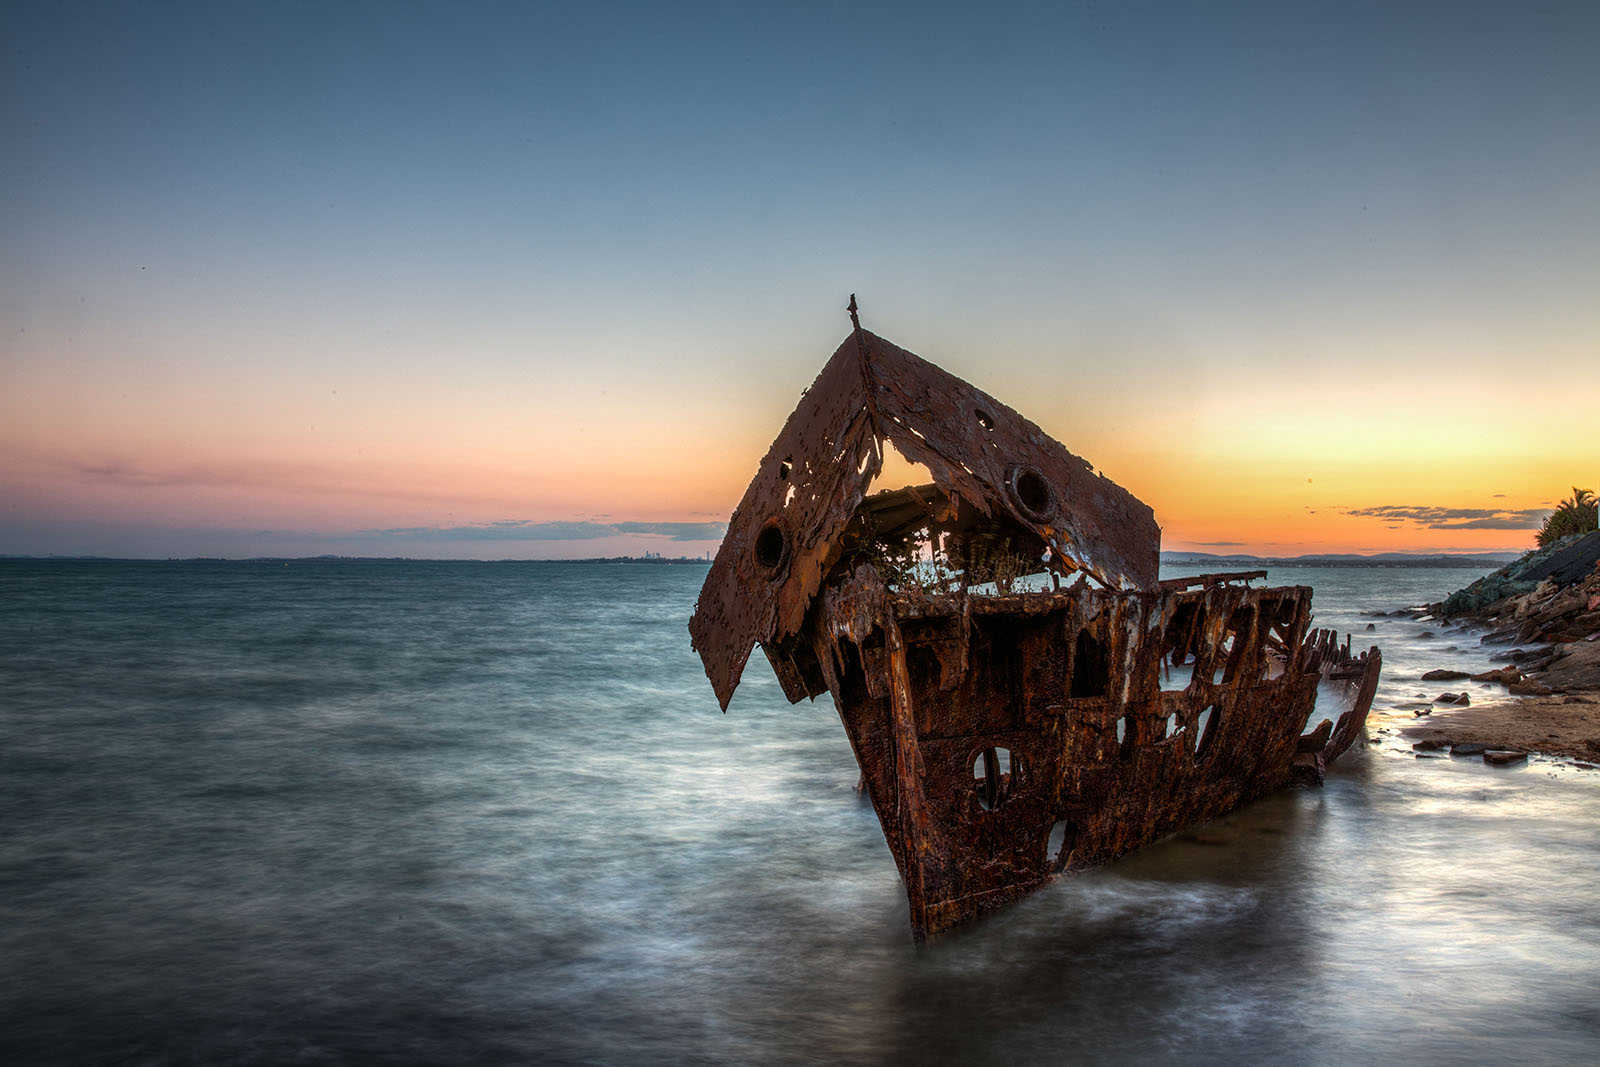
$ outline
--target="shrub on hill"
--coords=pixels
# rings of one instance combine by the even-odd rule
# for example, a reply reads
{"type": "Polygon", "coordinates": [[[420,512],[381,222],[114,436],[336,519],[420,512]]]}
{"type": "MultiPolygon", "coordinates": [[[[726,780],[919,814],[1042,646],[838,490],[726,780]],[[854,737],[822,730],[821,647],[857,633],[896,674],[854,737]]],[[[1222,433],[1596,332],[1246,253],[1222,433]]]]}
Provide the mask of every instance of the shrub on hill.
{"type": "Polygon", "coordinates": [[[1573,497],[1562,501],[1545,521],[1537,536],[1537,544],[1542,547],[1550,545],[1566,536],[1593,531],[1600,527],[1600,521],[1597,517],[1596,497],[1592,491],[1573,487],[1573,497]]]}

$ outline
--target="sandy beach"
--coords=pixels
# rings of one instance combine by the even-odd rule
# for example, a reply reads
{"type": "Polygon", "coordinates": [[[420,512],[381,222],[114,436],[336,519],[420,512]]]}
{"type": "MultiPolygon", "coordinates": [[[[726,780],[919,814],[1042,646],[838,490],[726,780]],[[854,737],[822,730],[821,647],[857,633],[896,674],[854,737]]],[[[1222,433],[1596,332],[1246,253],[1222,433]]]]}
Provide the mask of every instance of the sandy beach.
{"type": "Polygon", "coordinates": [[[1413,743],[1438,742],[1447,747],[1451,744],[1481,744],[1491,749],[1539,753],[1570,758],[1582,762],[1600,762],[1600,690],[1541,697],[1510,697],[1490,703],[1458,709],[1441,709],[1400,732],[1413,743]]]}

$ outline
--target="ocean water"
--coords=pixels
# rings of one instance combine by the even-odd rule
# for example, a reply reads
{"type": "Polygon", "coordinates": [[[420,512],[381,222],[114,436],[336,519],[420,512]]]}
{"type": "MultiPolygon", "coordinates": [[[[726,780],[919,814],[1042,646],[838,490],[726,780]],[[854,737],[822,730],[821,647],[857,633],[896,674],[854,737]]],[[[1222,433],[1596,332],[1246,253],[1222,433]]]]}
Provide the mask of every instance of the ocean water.
{"type": "Polygon", "coordinates": [[[1272,1063],[1596,1063],[1600,1043],[1600,773],[1541,758],[1515,769],[1415,756],[1397,735],[1430,667],[1489,665],[1476,633],[1374,612],[1439,598],[1477,576],[1465,570],[1281,569],[1271,582],[1315,586],[1318,621],[1384,648],[1386,668],[1367,744],[1348,752],[1321,789],[1290,790],[1043,892],[921,950],[910,943],[902,889],[830,701],[788,705],[758,654],[727,715],[720,714],[684,630],[705,571],[703,566],[375,562],[46,562],[0,561],[0,1061],[24,1064],[1272,1063]]]}

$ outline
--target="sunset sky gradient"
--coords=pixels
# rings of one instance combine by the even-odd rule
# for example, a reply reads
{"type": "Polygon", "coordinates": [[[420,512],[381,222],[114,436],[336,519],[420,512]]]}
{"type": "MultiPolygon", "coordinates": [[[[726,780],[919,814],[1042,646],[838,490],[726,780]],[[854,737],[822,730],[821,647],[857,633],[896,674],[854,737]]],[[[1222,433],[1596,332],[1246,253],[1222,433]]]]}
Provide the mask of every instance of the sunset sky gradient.
{"type": "Polygon", "coordinates": [[[866,326],[1009,402],[1155,508],[1167,549],[1267,553],[1516,550],[1529,545],[1543,508],[1600,480],[1600,4],[740,4],[22,3],[0,10],[0,553],[142,556],[359,555],[500,558],[705,553],[798,396],[849,329],[844,303],[857,292],[866,326]]]}

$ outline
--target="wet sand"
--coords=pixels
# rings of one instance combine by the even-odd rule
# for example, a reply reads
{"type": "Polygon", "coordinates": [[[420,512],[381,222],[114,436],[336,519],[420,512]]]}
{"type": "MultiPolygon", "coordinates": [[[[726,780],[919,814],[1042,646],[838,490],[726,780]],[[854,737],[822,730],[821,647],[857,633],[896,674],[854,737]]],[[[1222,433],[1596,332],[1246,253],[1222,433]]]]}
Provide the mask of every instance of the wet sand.
{"type": "Polygon", "coordinates": [[[1587,762],[1600,762],[1600,690],[1592,690],[1540,697],[1508,697],[1489,703],[1457,709],[1439,708],[1424,719],[1402,729],[1401,734],[1412,742],[1429,741],[1483,744],[1493,749],[1539,753],[1587,762]]]}

